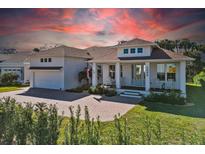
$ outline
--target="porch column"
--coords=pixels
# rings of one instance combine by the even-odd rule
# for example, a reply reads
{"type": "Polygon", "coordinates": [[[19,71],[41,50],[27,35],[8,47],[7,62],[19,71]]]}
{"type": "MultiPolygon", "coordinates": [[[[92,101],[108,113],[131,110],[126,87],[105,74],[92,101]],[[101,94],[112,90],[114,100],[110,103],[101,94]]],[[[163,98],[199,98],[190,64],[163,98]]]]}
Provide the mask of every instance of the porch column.
{"type": "Polygon", "coordinates": [[[93,63],[92,66],[92,86],[95,87],[96,87],[97,83],[97,67],[96,63],[93,63]]]}
{"type": "Polygon", "coordinates": [[[146,62],[145,65],[145,90],[148,91],[150,90],[150,62],[146,62]]]}
{"type": "Polygon", "coordinates": [[[186,61],[181,61],[180,64],[179,68],[180,80],[180,89],[182,93],[182,96],[186,97],[186,61]]]}
{"type": "Polygon", "coordinates": [[[120,81],[120,64],[118,61],[115,65],[115,78],[116,84],[116,88],[119,89],[121,88],[120,81]]]}

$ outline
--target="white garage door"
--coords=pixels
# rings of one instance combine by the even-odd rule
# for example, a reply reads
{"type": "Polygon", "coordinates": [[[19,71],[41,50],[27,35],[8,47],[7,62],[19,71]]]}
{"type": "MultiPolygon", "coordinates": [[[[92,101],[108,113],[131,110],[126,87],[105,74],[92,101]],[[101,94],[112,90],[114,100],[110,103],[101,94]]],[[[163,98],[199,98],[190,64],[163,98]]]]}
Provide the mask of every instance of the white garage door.
{"type": "Polygon", "coordinates": [[[39,88],[57,89],[62,89],[62,84],[63,82],[61,76],[61,72],[57,71],[38,71],[40,72],[35,72],[34,75],[33,80],[34,78],[34,87],[39,88]]]}

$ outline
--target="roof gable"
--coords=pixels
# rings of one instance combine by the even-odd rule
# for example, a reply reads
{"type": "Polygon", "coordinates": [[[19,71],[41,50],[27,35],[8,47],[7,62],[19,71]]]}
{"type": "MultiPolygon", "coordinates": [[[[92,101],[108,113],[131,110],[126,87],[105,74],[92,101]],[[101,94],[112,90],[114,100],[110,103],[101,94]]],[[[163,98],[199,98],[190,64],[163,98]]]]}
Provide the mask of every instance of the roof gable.
{"type": "Polygon", "coordinates": [[[156,44],[150,41],[145,40],[137,38],[135,38],[133,39],[128,41],[124,41],[121,43],[120,43],[114,47],[122,47],[137,46],[144,46],[151,45],[149,46],[154,45],[156,44]]]}

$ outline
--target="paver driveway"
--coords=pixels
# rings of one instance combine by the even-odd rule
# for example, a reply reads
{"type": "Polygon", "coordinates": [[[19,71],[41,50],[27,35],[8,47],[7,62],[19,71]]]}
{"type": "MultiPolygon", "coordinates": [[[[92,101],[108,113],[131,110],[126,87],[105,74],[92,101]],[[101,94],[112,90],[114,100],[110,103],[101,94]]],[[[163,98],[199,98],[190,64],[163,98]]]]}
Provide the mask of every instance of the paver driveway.
{"type": "Polygon", "coordinates": [[[57,107],[60,115],[63,111],[65,116],[69,116],[69,112],[68,107],[73,106],[75,110],[79,104],[81,106],[82,114],[81,118],[83,119],[84,111],[83,112],[84,106],[88,106],[89,111],[90,115],[93,118],[97,118],[95,117],[100,116],[101,121],[109,121],[113,120],[114,115],[120,113],[120,116],[124,114],[140,101],[139,99],[131,98],[127,98],[118,96],[110,97],[103,97],[96,95],[91,95],[84,93],[73,93],[62,91],[55,90],[41,89],[35,89],[23,88],[23,89],[16,91],[1,93],[0,94],[0,98],[1,98],[5,96],[9,96],[16,99],[18,103],[19,102],[32,102],[30,103],[44,102],[48,104],[56,104],[57,107]]]}

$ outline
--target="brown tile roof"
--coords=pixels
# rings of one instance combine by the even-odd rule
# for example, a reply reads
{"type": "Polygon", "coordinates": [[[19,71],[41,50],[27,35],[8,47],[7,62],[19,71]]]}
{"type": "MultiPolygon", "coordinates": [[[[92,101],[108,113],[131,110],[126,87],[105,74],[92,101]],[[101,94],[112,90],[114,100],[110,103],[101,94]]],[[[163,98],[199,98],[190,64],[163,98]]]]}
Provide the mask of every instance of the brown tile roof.
{"type": "Polygon", "coordinates": [[[18,52],[14,54],[10,54],[4,55],[0,54],[0,61],[2,61],[1,65],[2,64],[9,63],[22,63],[27,60],[28,57],[30,56],[31,52],[18,52]]]}
{"type": "Polygon", "coordinates": [[[141,45],[139,46],[146,45],[154,45],[156,44],[150,41],[147,41],[142,39],[136,38],[133,39],[128,41],[126,41],[115,46],[116,47],[132,46],[141,45]]]}
{"type": "Polygon", "coordinates": [[[64,46],[66,45],[62,45],[60,46],[46,50],[38,52],[39,53],[33,53],[33,55],[31,56],[42,55],[57,56],[73,57],[80,58],[84,58],[88,59],[92,58],[90,56],[85,50],[72,47],[64,46]]]}
{"type": "Polygon", "coordinates": [[[98,47],[94,46],[96,47],[91,47],[86,49],[86,50],[90,55],[92,58],[92,59],[97,60],[106,60],[107,58],[109,59],[113,59],[117,58],[117,49],[112,47],[113,46],[105,47],[98,47]]]}
{"type": "Polygon", "coordinates": [[[155,60],[159,59],[164,60],[193,60],[192,58],[185,56],[181,54],[177,53],[167,50],[160,48],[157,46],[155,46],[152,51],[151,56],[135,57],[118,57],[117,53],[117,49],[112,47],[95,47],[88,50],[93,58],[92,60],[99,61],[107,61],[130,60],[155,60]]]}

